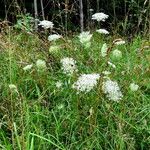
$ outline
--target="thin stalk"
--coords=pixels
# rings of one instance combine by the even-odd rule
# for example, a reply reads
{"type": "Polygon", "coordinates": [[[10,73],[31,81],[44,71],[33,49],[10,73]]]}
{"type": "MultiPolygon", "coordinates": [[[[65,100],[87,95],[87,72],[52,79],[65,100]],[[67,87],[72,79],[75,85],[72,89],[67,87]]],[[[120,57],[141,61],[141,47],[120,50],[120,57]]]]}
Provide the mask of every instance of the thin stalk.
{"type": "Polygon", "coordinates": [[[82,33],[83,31],[84,25],[84,21],[83,23],[84,20],[83,9],[83,1],[81,0],[79,0],[79,4],[80,12],[80,29],[82,33]]]}

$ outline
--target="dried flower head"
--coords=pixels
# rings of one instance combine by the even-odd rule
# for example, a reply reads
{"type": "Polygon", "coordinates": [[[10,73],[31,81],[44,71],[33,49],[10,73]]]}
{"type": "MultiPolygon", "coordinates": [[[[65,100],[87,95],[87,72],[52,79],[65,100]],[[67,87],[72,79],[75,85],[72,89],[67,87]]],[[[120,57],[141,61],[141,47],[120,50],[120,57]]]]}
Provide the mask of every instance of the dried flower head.
{"type": "Polygon", "coordinates": [[[73,85],[73,88],[77,90],[78,94],[80,92],[85,92],[86,93],[92,90],[94,87],[95,86],[97,85],[97,82],[100,77],[100,75],[98,74],[92,73],[94,74],[82,74],[78,79],[73,85]]]}
{"type": "Polygon", "coordinates": [[[113,44],[117,45],[121,45],[125,44],[125,41],[120,38],[119,39],[115,39],[113,42],[113,44]]]}
{"type": "Polygon", "coordinates": [[[67,57],[62,59],[61,58],[62,69],[65,74],[71,75],[75,72],[77,72],[76,61],[72,58],[67,57]]]}
{"type": "Polygon", "coordinates": [[[102,13],[96,13],[92,15],[92,19],[95,20],[97,20],[99,23],[99,21],[103,21],[104,22],[109,16],[101,12],[102,13]]]}

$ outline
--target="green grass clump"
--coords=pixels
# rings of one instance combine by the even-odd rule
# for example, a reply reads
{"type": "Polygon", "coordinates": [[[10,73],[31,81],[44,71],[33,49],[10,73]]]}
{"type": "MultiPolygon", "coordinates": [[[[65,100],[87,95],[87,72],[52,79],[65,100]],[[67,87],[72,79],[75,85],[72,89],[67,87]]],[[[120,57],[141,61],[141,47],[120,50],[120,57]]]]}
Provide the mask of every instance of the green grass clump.
{"type": "Polygon", "coordinates": [[[17,33],[11,31],[0,37],[3,44],[0,47],[0,119],[0,149],[13,150],[11,149],[28,150],[59,150],[73,150],[77,149],[82,150],[103,150],[107,149],[114,150],[138,150],[136,149],[146,150],[150,149],[150,92],[149,94],[150,86],[149,74],[150,58],[149,47],[145,45],[146,41],[139,37],[133,39],[133,42],[128,42],[124,45],[115,46],[111,47],[113,39],[112,37],[105,38],[94,33],[91,42],[90,48],[84,48],[77,37],[70,39],[61,39],[55,42],[45,42],[36,35],[24,33],[17,33]],[[112,72],[109,76],[110,79],[118,82],[123,95],[123,99],[117,102],[109,100],[102,90],[103,75],[102,72],[106,70],[112,72]],[[73,84],[81,74],[88,73],[100,73],[100,79],[97,86],[88,93],[81,92],[78,95],[76,90],[72,88],[73,84]],[[65,57],[71,57],[75,60],[78,71],[71,76],[65,75],[62,70],[60,60],[65,57]],[[39,59],[46,61],[46,68],[39,72],[35,63],[39,59]],[[101,56],[101,47],[106,42],[110,51],[105,58],[101,56]],[[119,49],[122,53],[122,57],[118,59],[113,59],[112,52],[115,49],[119,49]],[[136,92],[131,91],[129,87],[131,83],[136,83],[139,87],[136,92]],[[60,46],[57,50],[50,53],[49,48],[54,45],[60,46]],[[26,71],[22,70],[25,66],[31,64],[33,65],[31,69],[26,71]],[[107,64],[107,60],[116,65],[116,70],[107,64]],[[17,88],[14,90],[9,88],[10,84],[14,84],[17,88]],[[56,87],[56,82],[61,83],[60,87],[56,87]]]}

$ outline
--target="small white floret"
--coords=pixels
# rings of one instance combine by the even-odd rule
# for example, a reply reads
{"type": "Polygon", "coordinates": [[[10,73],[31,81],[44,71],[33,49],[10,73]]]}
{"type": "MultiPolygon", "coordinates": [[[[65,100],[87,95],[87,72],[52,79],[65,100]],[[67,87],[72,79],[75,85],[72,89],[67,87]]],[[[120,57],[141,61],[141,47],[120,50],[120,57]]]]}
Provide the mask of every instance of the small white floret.
{"type": "Polygon", "coordinates": [[[133,83],[131,83],[130,86],[130,90],[133,91],[133,92],[138,90],[139,88],[139,86],[137,84],[133,83]]]}

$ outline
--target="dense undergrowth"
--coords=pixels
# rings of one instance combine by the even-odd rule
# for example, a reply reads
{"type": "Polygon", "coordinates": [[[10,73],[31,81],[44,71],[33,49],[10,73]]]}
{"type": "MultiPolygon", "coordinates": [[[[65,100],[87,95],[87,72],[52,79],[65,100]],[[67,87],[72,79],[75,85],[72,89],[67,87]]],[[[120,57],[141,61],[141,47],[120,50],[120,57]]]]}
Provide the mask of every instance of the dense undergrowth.
{"type": "Polygon", "coordinates": [[[126,43],[123,45],[116,45],[111,48],[112,42],[119,36],[104,36],[94,33],[91,39],[91,47],[83,47],[77,36],[70,38],[62,38],[54,42],[44,41],[36,35],[23,32],[17,32],[11,29],[0,36],[0,104],[0,149],[13,150],[11,149],[28,150],[55,150],[53,149],[73,150],[77,149],[82,150],[127,150],[150,150],[150,81],[149,77],[150,55],[148,40],[140,36],[135,37],[132,42],[128,42],[125,38],[126,43]],[[90,74],[95,73],[100,75],[97,85],[93,89],[88,92],[78,92],[72,86],[77,80],[80,75],[85,74],[90,74]],[[117,101],[112,101],[103,90],[102,87],[105,78],[117,82],[122,93],[122,97],[117,101]],[[66,58],[73,58],[76,62],[77,72],[67,76],[62,68],[61,59],[66,58]],[[101,56],[101,48],[105,42],[110,48],[110,52],[104,57],[101,56]],[[38,70],[37,60],[41,59],[47,64],[42,71],[38,70]],[[113,53],[114,49],[119,49],[122,54],[120,58],[114,58],[113,53]],[[133,82],[139,87],[134,90],[130,87],[133,82]],[[59,47],[55,47],[52,51],[48,49],[54,45],[59,47]],[[32,64],[31,68],[25,69],[24,67],[32,64]],[[107,65],[108,61],[116,66],[107,65]]]}

